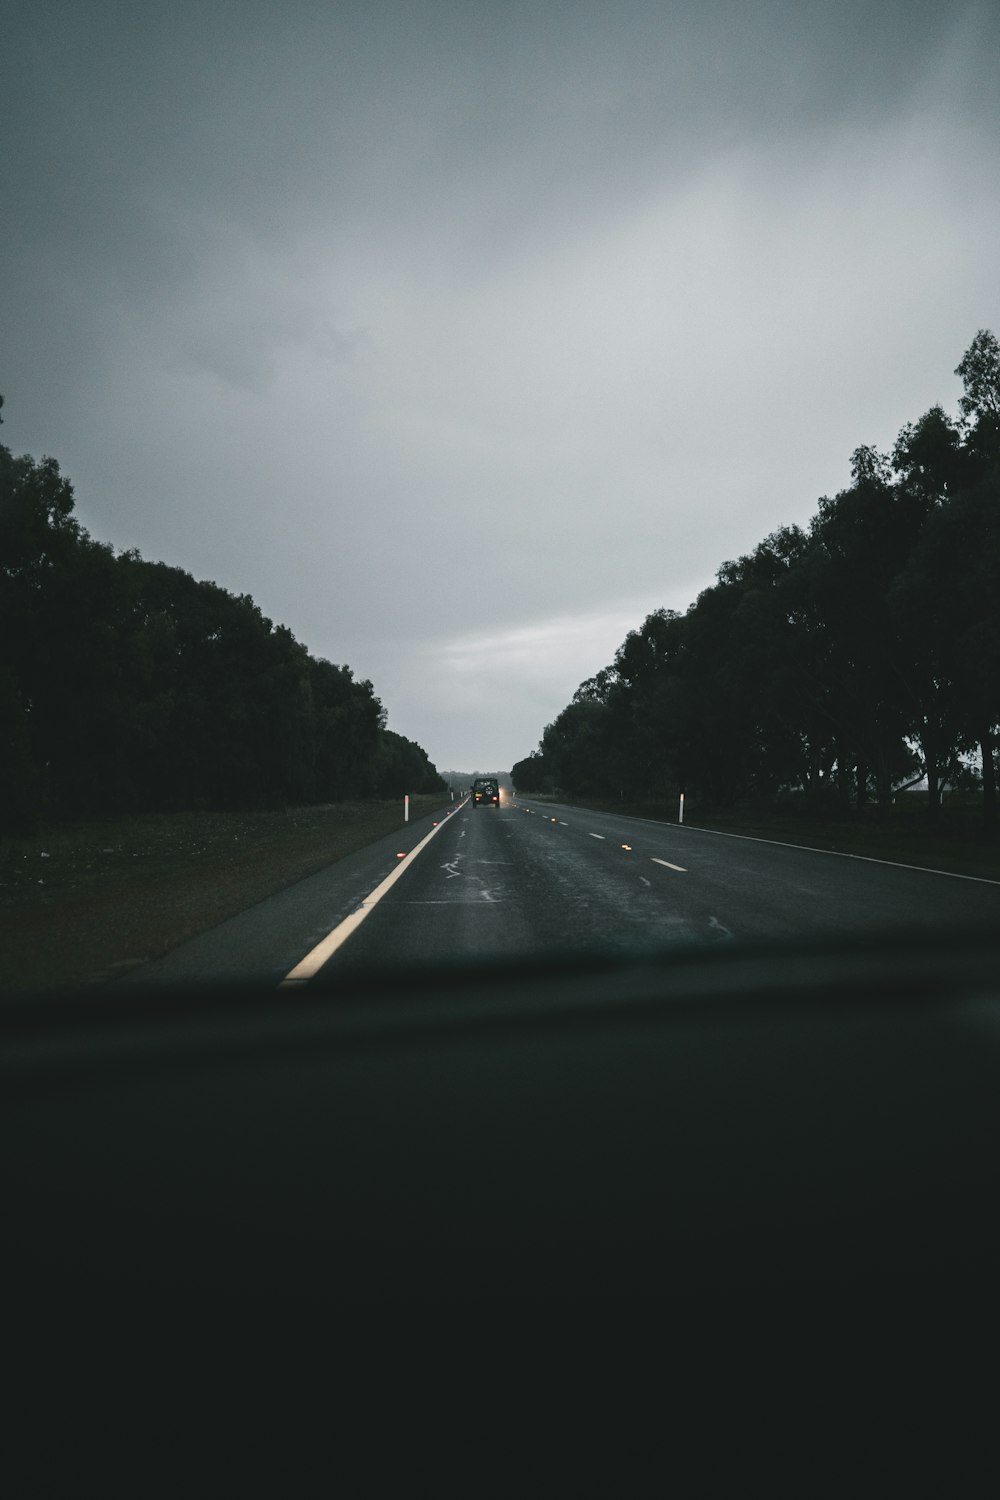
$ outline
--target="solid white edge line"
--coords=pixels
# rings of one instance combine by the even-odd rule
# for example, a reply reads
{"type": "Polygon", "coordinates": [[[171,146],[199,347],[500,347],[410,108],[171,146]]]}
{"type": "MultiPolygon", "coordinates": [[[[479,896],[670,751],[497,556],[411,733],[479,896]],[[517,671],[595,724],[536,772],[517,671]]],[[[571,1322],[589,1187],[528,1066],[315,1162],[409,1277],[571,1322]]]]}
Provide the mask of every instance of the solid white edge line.
{"type": "Polygon", "coordinates": [[[441,830],[449,819],[465,803],[459,803],[443,820],[430,830],[362,902],[360,906],[337,925],[294,966],[279,984],[278,988],[292,988],[309,981],[350,936],[401,876],[414,859],[441,830]]]}
{"type": "Polygon", "coordinates": [[[681,873],[687,873],[686,867],[682,867],[665,860],[655,857],[651,857],[651,861],[681,873]]]}
{"type": "Polygon", "coordinates": [[[919,866],[836,850],[822,849],[758,837],[702,828],[695,825],[690,825],[690,831],[763,843],[786,848],[847,858],[924,873],[934,874],[946,877],[1000,886],[1000,881],[984,877],[977,877],[954,872],[943,871],[929,867],[919,866]]]}

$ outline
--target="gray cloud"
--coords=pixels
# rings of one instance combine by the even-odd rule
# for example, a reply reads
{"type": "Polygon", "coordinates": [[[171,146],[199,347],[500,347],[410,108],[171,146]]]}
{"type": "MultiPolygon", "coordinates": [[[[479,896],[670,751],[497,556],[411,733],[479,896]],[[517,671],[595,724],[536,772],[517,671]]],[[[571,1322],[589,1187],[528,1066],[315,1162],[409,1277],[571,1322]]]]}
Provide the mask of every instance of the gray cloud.
{"type": "Polygon", "coordinates": [[[527,752],[581,677],[610,660],[622,619],[662,603],[682,609],[719,564],[781,524],[809,517],[818,495],[846,482],[849,452],[860,442],[890,443],[902,423],[958,391],[950,373],[978,327],[999,325],[1000,129],[996,72],[1000,22],[994,6],[891,3],[507,4],[174,4],[170,8],[41,0],[11,6],[2,80],[6,270],[0,289],[6,441],[19,450],[55,453],[76,484],[81,518],[98,535],[249,593],[312,648],[373,678],[397,726],[444,764],[501,764],[527,752]],[[468,641],[510,658],[502,694],[459,688],[468,641]]]}

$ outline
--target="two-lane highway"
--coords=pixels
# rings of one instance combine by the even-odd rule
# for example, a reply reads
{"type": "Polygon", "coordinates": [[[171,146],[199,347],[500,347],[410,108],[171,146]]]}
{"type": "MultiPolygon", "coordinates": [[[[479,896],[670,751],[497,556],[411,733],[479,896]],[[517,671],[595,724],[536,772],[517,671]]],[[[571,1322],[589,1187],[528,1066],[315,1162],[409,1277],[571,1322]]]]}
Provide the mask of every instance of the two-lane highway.
{"type": "Polygon", "coordinates": [[[839,939],[860,934],[1000,927],[1000,884],[765,841],[505,796],[499,809],[461,804],[435,824],[429,817],[273,896],[130,975],[127,984],[185,984],[242,979],[279,984],[291,974],[301,977],[388,965],[409,966],[481,959],[640,952],[680,945],[839,939]]]}
{"type": "Polygon", "coordinates": [[[522,799],[505,799],[500,809],[462,807],[331,961],[352,968],[382,963],[658,949],[671,945],[792,939],[1000,923],[1000,885],[808,849],[522,799]]]}

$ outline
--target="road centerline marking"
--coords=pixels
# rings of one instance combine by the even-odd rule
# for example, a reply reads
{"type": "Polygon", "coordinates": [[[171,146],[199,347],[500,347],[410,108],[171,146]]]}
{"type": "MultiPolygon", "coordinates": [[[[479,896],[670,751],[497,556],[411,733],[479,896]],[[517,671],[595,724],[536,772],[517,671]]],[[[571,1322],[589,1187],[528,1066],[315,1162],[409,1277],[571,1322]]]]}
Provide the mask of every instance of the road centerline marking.
{"type": "Polygon", "coordinates": [[[589,836],[600,840],[604,840],[606,836],[596,833],[590,832],[589,836]]]}
{"type": "Polygon", "coordinates": [[[687,868],[656,857],[651,857],[651,861],[660,865],[681,873],[687,873],[687,868]]]}

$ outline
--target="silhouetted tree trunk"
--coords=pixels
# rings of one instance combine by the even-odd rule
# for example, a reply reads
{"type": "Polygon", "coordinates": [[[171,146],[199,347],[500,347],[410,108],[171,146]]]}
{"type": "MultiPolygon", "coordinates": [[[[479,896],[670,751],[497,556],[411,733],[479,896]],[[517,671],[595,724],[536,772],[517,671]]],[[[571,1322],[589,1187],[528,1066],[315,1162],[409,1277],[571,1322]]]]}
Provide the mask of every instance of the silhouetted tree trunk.
{"type": "Polygon", "coordinates": [[[928,789],[928,799],[927,808],[929,822],[935,826],[939,821],[940,807],[941,803],[940,788],[936,759],[931,756],[927,762],[926,776],[928,789]]]}
{"type": "Polygon", "coordinates": [[[995,737],[988,728],[981,733],[980,740],[982,759],[983,801],[983,817],[984,827],[991,836],[995,836],[997,829],[997,803],[996,770],[994,757],[995,749],[995,737]]]}

